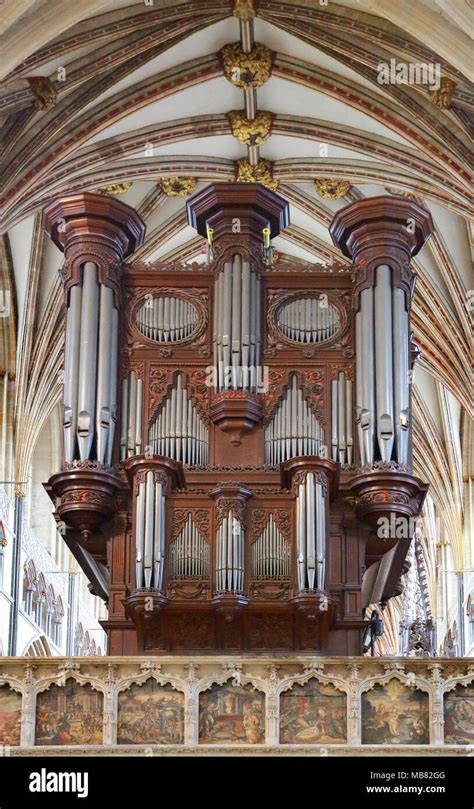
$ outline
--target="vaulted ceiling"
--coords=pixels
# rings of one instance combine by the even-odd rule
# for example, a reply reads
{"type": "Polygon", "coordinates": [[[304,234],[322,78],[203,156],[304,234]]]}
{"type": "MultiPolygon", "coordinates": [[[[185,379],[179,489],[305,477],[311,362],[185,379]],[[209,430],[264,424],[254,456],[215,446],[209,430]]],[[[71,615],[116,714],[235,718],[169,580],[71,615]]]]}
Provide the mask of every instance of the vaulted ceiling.
{"type": "MultiPolygon", "coordinates": [[[[326,230],[335,212],[355,199],[386,193],[411,196],[431,210],[436,232],[414,262],[418,276],[413,313],[413,329],[422,353],[414,379],[415,459],[418,473],[430,482],[457,560],[462,563],[463,481],[473,474],[467,448],[472,441],[472,382],[468,289],[472,289],[469,168],[471,96],[467,73],[469,47],[467,15],[460,0],[396,0],[336,2],[329,3],[258,0],[253,21],[254,40],[272,50],[271,77],[255,92],[255,110],[270,112],[270,135],[258,148],[258,158],[268,161],[278,192],[290,201],[291,226],[274,243],[281,254],[306,263],[342,261],[326,230]],[[443,100],[425,85],[379,84],[377,66],[390,60],[438,64],[449,91],[443,100]],[[346,193],[331,200],[314,182],[327,178],[347,182],[346,193]]],[[[184,196],[169,196],[161,181],[166,177],[195,178],[197,190],[212,180],[234,180],[239,159],[249,156],[249,149],[234,136],[230,111],[244,109],[244,92],[224,76],[222,47],[239,41],[239,20],[232,12],[245,3],[210,0],[130,2],[7,0],[1,6],[4,23],[4,77],[0,89],[0,111],[3,127],[4,185],[1,286],[12,293],[11,317],[0,318],[0,367],[16,377],[15,421],[18,475],[26,472],[40,428],[59,401],[62,358],[62,301],[58,273],[63,257],[40,229],[40,210],[56,195],[123,184],[121,199],[135,207],[147,222],[147,236],[139,258],[185,260],[202,256],[204,241],[186,224],[184,196]]]]}

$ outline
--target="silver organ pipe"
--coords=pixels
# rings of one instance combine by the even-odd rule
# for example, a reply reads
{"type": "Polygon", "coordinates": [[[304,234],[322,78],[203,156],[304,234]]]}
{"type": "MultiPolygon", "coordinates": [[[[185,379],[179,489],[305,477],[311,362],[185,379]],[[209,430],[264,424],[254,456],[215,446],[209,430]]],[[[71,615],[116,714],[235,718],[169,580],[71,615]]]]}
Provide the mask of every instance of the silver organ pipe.
{"type": "Polygon", "coordinates": [[[316,589],[323,590],[325,585],[326,547],[326,506],[324,490],[322,484],[318,482],[313,472],[307,472],[304,481],[299,483],[297,488],[296,509],[296,536],[298,589],[314,591],[316,589]]]}
{"type": "Polygon", "coordinates": [[[139,481],[136,502],[135,533],[136,563],[136,585],[138,589],[145,587],[160,590],[163,584],[163,570],[165,539],[165,500],[162,483],[155,480],[154,471],[147,471],[143,480],[139,481]]]}
{"type": "Polygon", "coordinates": [[[273,416],[265,430],[265,457],[266,463],[279,464],[290,458],[305,455],[322,456],[325,451],[324,427],[311,410],[297,384],[296,375],[292,374],[290,381],[290,385],[279,403],[273,416]]]}
{"type": "Polygon", "coordinates": [[[143,389],[143,381],[138,379],[135,371],[131,369],[126,378],[122,380],[121,415],[120,452],[121,460],[141,453],[142,447],[142,411],[143,389]]]}
{"type": "Polygon", "coordinates": [[[340,323],[340,316],[336,307],[328,304],[326,300],[313,298],[297,298],[283,305],[277,314],[277,325],[282,334],[290,340],[300,343],[318,343],[328,340],[338,331],[340,323]]]}
{"type": "Polygon", "coordinates": [[[149,339],[161,343],[182,341],[192,335],[198,325],[198,314],[196,309],[190,302],[171,296],[155,297],[149,296],[145,302],[135,311],[135,324],[140,332],[149,339]]]}
{"type": "Polygon", "coordinates": [[[110,378],[109,382],[110,388],[110,425],[107,444],[107,450],[106,461],[108,465],[112,464],[113,441],[114,441],[116,423],[117,419],[117,377],[118,355],[118,310],[114,307],[112,311],[112,332],[111,349],[110,378]]]}
{"type": "Polygon", "coordinates": [[[393,397],[393,354],[392,309],[391,270],[387,265],[382,265],[376,268],[376,279],[374,299],[375,317],[375,340],[376,344],[375,357],[377,431],[378,445],[382,461],[390,461],[394,440],[393,397]]]}
{"type": "Polygon", "coordinates": [[[112,359],[114,296],[112,288],[101,285],[100,292],[99,336],[98,355],[97,384],[96,423],[97,445],[97,458],[101,463],[105,463],[109,440],[112,428],[111,403],[111,369],[112,359]]]}
{"type": "Polygon", "coordinates": [[[260,359],[260,283],[256,274],[251,268],[249,263],[243,260],[240,254],[235,254],[230,261],[225,263],[223,271],[216,277],[214,295],[214,362],[217,369],[217,389],[221,391],[235,389],[256,392],[258,385],[258,374],[260,359]]]}
{"type": "Polygon", "coordinates": [[[387,265],[379,265],[375,272],[375,287],[362,290],[360,296],[360,309],[356,316],[356,415],[361,461],[361,465],[372,463],[379,458],[383,461],[395,460],[401,463],[408,463],[409,409],[409,329],[404,290],[392,286],[392,269],[387,265]]]}
{"type": "Polygon", "coordinates": [[[77,429],[80,460],[86,460],[90,458],[91,451],[94,438],[94,421],[96,398],[96,375],[98,328],[98,312],[99,290],[97,266],[91,262],[86,262],[83,269],[79,367],[78,388],[78,429],[77,429]]]}
{"type": "Polygon", "coordinates": [[[364,463],[372,463],[374,459],[374,436],[375,414],[374,373],[374,331],[373,288],[363,289],[360,296],[360,312],[357,313],[357,317],[360,321],[360,330],[361,340],[357,354],[357,362],[360,367],[361,390],[360,409],[360,425],[362,436],[364,463]]]}
{"type": "Polygon", "coordinates": [[[75,455],[77,420],[77,404],[79,369],[80,331],[82,296],[82,289],[80,285],[74,285],[69,291],[69,304],[67,309],[65,353],[64,384],[64,418],[63,422],[64,434],[65,461],[74,461],[75,455]]]}
{"type": "Polygon", "coordinates": [[[216,578],[218,591],[239,592],[243,591],[244,577],[244,529],[240,521],[233,514],[230,509],[217,529],[216,578]]]}
{"type": "Polygon", "coordinates": [[[408,464],[409,425],[409,336],[408,313],[405,307],[405,292],[401,289],[395,288],[393,294],[393,338],[394,360],[394,400],[395,432],[398,462],[408,464]]]}
{"type": "Polygon", "coordinates": [[[271,514],[269,519],[261,532],[252,545],[251,554],[251,569],[253,577],[262,578],[287,578],[290,576],[291,554],[290,546],[281,533],[271,514]]]}
{"type": "Polygon", "coordinates": [[[209,438],[207,426],[193,404],[184,385],[183,378],[179,373],[175,384],[166,398],[150,427],[148,433],[148,443],[151,447],[154,454],[166,456],[181,462],[185,465],[197,464],[202,465],[207,463],[209,438]]]}
{"type": "Polygon", "coordinates": [[[189,578],[198,577],[208,577],[210,572],[210,547],[207,541],[197,528],[190,512],[182,529],[170,544],[169,552],[170,556],[169,563],[169,577],[189,578]]]}
{"type": "Polygon", "coordinates": [[[331,414],[332,434],[331,439],[332,455],[332,459],[341,463],[352,464],[353,452],[352,409],[352,382],[344,371],[339,371],[335,379],[332,380],[331,387],[331,414]]]}

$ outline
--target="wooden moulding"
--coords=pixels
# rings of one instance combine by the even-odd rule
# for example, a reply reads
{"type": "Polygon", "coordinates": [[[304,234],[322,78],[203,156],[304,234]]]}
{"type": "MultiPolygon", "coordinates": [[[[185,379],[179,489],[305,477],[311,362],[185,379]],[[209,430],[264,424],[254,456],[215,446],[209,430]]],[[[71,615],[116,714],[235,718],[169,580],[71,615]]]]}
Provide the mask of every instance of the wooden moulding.
{"type": "Polygon", "coordinates": [[[428,484],[424,483],[417,477],[407,472],[387,469],[371,471],[355,476],[350,483],[350,489],[354,496],[354,507],[358,518],[375,529],[382,518],[390,519],[391,515],[395,517],[414,518],[419,514],[428,489],[428,484]]]}
{"type": "Polygon", "coordinates": [[[187,203],[188,222],[202,236],[207,237],[207,227],[214,228],[213,241],[218,241],[220,237],[235,234],[236,248],[245,239],[262,243],[262,228],[270,226],[270,238],[276,237],[289,223],[289,205],[287,201],[274,192],[257,183],[213,183],[190,198],[187,203]],[[235,220],[239,220],[239,230],[236,234],[233,224],[235,220]]]}
{"type": "Polygon", "coordinates": [[[66,296],[70,287],[80,282],[80,271],[83,264],[88,261],[95,263],[98,268],[100,283],[113,287],[116,297],[116,305],[118,305],[120,265],[123,260],[134,252],[143,242],[146,227],[144,222],[133,208],[113,197],[106,195],[85,192],[57,198],[45,207],[42,214],[42,225],[56,246],[65,254],[66,265],[61,272],[66,296]]]}
{"type": "Polygon", "coordinates": [[[214,397],[210,412],[212,422],[224,432],[229,434],[231,442],[234,446],[240,445],[244,435],[252,430],[261,423],[263,416],[263,404],[260,398],[256,395],[238,391],[221,392],[214,397]]]}
{"type": "Polygon", "coordinates": [[[317,475],[321,475],[326,479],[329,491],[329,499],[332,500],[336,497],[338,491],[340,475],[340,464],[332,460],[315,456],[300,456],[291,458],[280,465],[281,483],[282,489],[291,489],[296,475],[301,472],[312,472],[317,475]]]}
{"type": "Polygon", "coordinates": [[[52,476],[47,483],[45,488],[55,504],[55,512],[58,520],[62,521],[69,528],[79,532],[82,541],[89,544],[103,522],[111,518],[116,510],[115,499],[124,486],[124,482],[107,467],[101,465],[97,462],[82,462],[82,467],[66,469],[52,476]]]}

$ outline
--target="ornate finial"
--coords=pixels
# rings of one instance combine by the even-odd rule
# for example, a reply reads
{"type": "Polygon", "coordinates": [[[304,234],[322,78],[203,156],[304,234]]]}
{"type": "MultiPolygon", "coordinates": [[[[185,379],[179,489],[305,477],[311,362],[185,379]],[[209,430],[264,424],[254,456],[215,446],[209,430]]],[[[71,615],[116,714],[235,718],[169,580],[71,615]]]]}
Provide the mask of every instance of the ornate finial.
{"type": "Polygon", "coordinates": [[[438,90],[434,91],[432,98],[433,102],[441,109],[448,109],[451,105],[452,100],[456,91],[457,83],[447,77],[441,77],[440,86],[438,90]]]}
{"type": "Polygon", "coordinates": [[[251,165],[245,157],[237,161],[236,182],[243,183],[259,183],[270,190],[274,191],[278,188],[279,182],[273,179],[272,172],[273,163],[265,159],[261,159],[256,165],[251,165]]]}
{"type": "Polygon", "coordinates": [[[140,665],[140,670],[144,673],[148,672],[150,673],[161,674],[162,666],[153,661],[146,661],[140,665]]]}
{"type": "Polygon", "coordinates": [[[233,16],[246,21],[256,16],[256,12],[254,7],[253,0],[234,0],[233,16]]]}
{"type": "Polygon", "coordinates": [[[259,145],[265,142],[270,135],[274,114],[267,111],[259,111],[253,121],[247,118],[244,110],[235,110],[228,113],[232,131],[232,135],[243,145],[259,145]]]}
{"type": "Polygon", "coordinates": [[[49,110],[55,106],[57,99],[57,90],[55,86],[48,77],[36,76],[32,77],[26,77],[35,98],[35,105],[38,110],[49,110]]]}
{"type": "Polygon", "coordinates": [[[123,181],[125,182],[114,183],[107,185],[98,189],[98,193],[102,193],[111,195],[115,196],[123,194],[127,192],[132,185],[132,182],[123,181]]]}
{"type": "Polygon", "coordinates": [[[347,181],[335,178],[319,178],[315,180],[315,186],[318,194],[322,197],[326,199],[336,200],[341,198],[347,194],[351,186],[349,182],[347,181]]]}
{"type": "Polygon", "coordinates": [[[259,87],[266,83],[271,75],[271,71],[273,54],[271,50],[257,42],[249,53],[244,53],[239,42],[223,46],[221,53],[225,77],[235,86],[244,89],[259,87]]]}
{"type": "Polygon", "coordinates": [[[159,178],[158,182],[164,193],[169,197],[184,197],[193,193],[196,186],[196,178],[190,177],[185,177],[172,176],[168,177],[159,178]]]}

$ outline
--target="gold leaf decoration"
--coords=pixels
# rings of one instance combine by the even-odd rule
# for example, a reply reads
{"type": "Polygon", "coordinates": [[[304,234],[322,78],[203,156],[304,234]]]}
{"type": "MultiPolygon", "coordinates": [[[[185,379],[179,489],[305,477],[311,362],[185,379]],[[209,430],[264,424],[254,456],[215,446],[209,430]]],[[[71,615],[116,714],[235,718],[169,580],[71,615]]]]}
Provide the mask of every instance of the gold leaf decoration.
{"type": "Polygon", "coordinates": [[[223,46],[221,52],[225,77],[235,86],[244,89],[259,87],[267,82],[271,74],[273,52],[262,44],[256,42],[250,53],[244,53],[239,42],[223,46]]]}
{"type": "Polygon", "coordinates": [[[232,134],[241,144],[250,146],[263,144],[270,135],[274,116],[272,113],[265,111],[258,112],[255,119],[251,120],[246,117],[245,111],[235,110],[228,113],[232,131],[232,134]]]}
{"type": "Polygon", "coordinates": [[[111,195],[120,195],[126,193],[132,185],[132,182],[120,182],[118,183],[110,184],[99,189],[100,192],[105,193],[111,195]]]}
{"type": "Polygon", "coordinates": [[[254,7],[253,0],[235,0],[234,4],[233,15],[238,18],[244,20],[248,20],[256,16],[256,12],[254,7]]]}
{"type": "Polygon", "coordinates": [[[349,181],[333,178],[319,178],[315,180],[315,186],[318,194],[322,197],[326,199],[336,200],[341,198],[347,194],[351,186],[349,181]]]}
{"type": "Polygon", "coordinates": [[[170,197],[174,196],[179,197],[184,197],[193,193],[195,189],[197,180],[192,177],[187,177],[172,176],[160,178],[158,182],[165,194],[170,197]]]}
{"type": "Polygon", "coordinates": [[[57,98],[57,90],[55,86],[48,77],[35,76],[31,77],[26,77],[35,98],[35,105],[38,110],[49,110],[55,106],[57,98]]]}
{"type": "Polygon", "coordinates": [[[273,164],[268,160],[262,159],[255,165],[251,165],[246,158],[242,158],[237,161],[236,182],[247,183],[259,183],[270,190],[274,191],[278,188],[279,182],[273,179],[272,172],[273,164]]]}
{"type": "Polygon", "coordinates": [[[448,109],[451,105],[452,100],[454,96],[457,85],[457,83],[447,77],[442,77],[440,83],[439,89],[434,92],[432,98],[433,102],[441,109],[448,109]]]}

